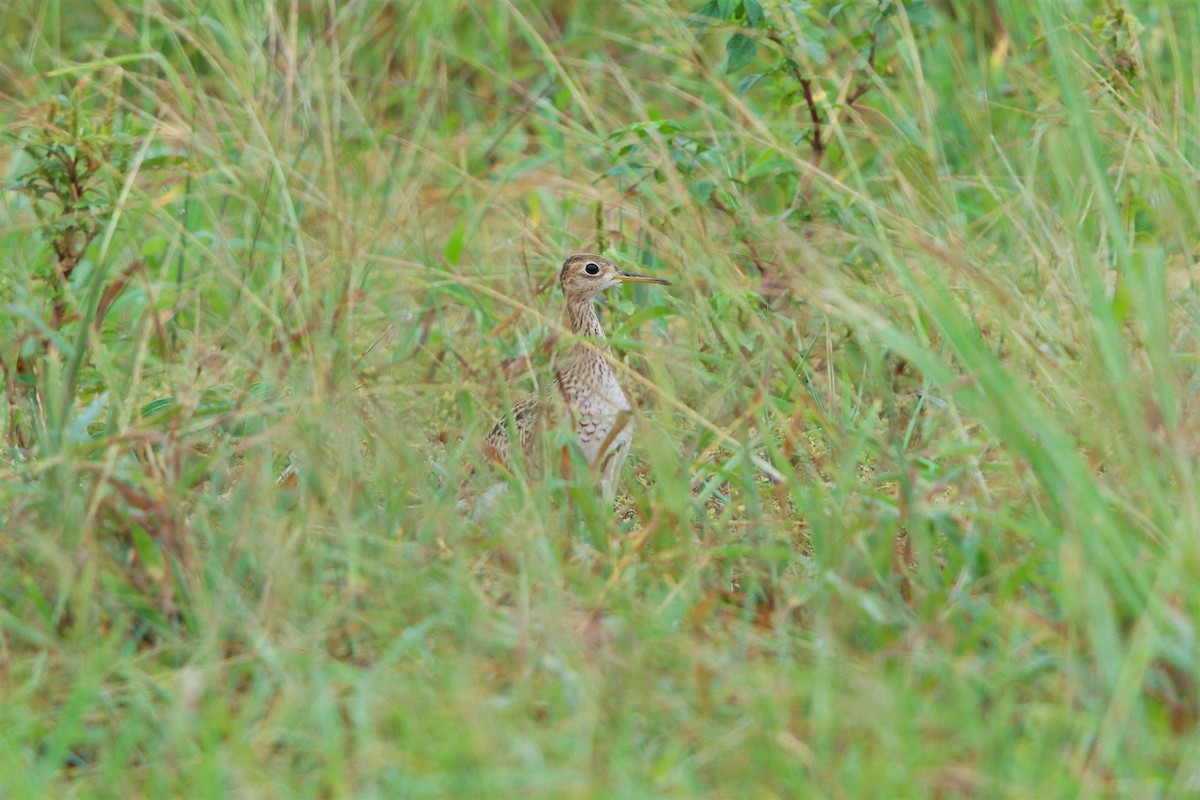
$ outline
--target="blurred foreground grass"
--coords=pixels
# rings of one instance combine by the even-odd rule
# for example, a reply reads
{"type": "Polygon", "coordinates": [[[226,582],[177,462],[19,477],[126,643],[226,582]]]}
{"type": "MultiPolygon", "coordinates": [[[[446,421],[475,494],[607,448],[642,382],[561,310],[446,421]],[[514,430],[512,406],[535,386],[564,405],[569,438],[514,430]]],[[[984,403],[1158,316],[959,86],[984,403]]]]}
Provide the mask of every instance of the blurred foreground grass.
{"type": "Polygon", "coordinates": [[[604,2],[291,2],[260,7],[229,1],[75,3],[12,2],[0,23],[0,171],[0,355],[3,359],[5,458],[0,470],[0,796],[398,797],[443,796],[1181,797],[1200,794],[1196,620],[1200,602],[1195,253],[1200,222],[1200,13],[1191,1],[1111,3],[1003,0],[897,4],[870,41],[829,3],[732,3],[604,2]],[[497,518],[466,525],[454,504],[485,427],[548,363],[561,302],[552,279],[565,254],[593,249],[675,281],[668,291],[614,293],[601,315],[623,358],[641,418],[616,515],[561,479],[519,484],[497,518]],[[96,167],[68,213],[30,174],[40,161],[96,167]],[[274,484],[292,452],[301,467],[296,487],[274,484]]]}

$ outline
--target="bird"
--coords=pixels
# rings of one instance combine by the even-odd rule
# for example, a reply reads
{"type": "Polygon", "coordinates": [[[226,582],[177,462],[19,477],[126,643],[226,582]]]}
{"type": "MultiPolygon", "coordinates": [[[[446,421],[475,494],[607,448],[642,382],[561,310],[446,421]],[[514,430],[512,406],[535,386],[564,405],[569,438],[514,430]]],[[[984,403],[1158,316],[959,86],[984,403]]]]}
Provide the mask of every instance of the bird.
{"type": "MultiPolygon", "coordinates": [[[[566,257],[559,274],[559,283],[565,299],[565,327],[575,338],[545,392],[530,394],[517,402],[492,428],[484,440],[484,454],[495,464],[511,472],[513,467],[513,433],[518,450],[527,456],[535,444],[538,432],[556,410],[562,413],[577,437],[580,451],[590,470],[597,478],[605,501],[611,504],[615,496],[617,479],[632,442],[632,407],[611,365],[612,355],[595,309],[595,299],[603,292],[622,283],[645,283],[671,285],[666,279],[623,271],[607,258],[596,254],[582,253],[566,257]]],[[[494,486],[489,500],[494,503],[494,486]]]]}

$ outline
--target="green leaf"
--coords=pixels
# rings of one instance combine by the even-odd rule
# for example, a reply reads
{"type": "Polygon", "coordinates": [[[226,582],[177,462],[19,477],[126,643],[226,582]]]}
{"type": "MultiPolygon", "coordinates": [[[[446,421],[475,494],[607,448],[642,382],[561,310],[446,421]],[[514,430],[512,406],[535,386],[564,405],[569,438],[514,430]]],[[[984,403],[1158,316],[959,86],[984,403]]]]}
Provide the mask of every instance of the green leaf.
{"type": "Polygon", "coordinates": [[[89,439],[88,427],[97,420],[107,403],[109,396],[108,392],[102,392],[94,398],[78,413],[69,426],[67,432],[67,440],[72,443],[81,443],[89,439]]]}
{"type": "Polygon", "coordinates": [[[141,410],[141,417],[148,417],[163,409],[167,408],[175,404],[175,399],[172,395],[154,400],[144,405],[141,410]]]}
{"type": "Polygon", "coordinates": [[[155,260],[165,251],[169,243],[165,236],[155,235],[148,237],[141,242],[140,253],[143,258],[149,260],[155,260]]]}
{"type": "Polygon", "coordinates": [[[764,21],[764,12],[758,0],[743,0],[742,5],[746,22],[749,27],[757,27],[764,21]]]}
{"type": "Polygon", "coordinates": [[[757,42],[753,39],[742,34],[733,34],[726,45],[727,57],[725,72],[730,73],[747,65],[756,55],[757,47],[757,42]]]}
{"type": "Polygon", "coordinates": [[[642,165],[636,164],[622,163],[609,168],[603,173],[605,177],[616,177],[627,176],[634,177],[642,165]]]}
{"type": "Polygon", "coordinates": [[[141,169],[158,169],[170,167],[177,167],[182,169],[186,169],[190,168],[191,164],[190,160],[184,157],[176,155],[160,155],[145,159],[141,163],[141,169]]]}
{"type": "Polygon", "coordinates": [[[928,26],[933,24],[935,20],[933,11],[925,0],[914,0],[906,5],[905,9],[910,25],[917,26],[928,26]]]}
{"type": "Polygon", "coordinates": [[[697,27],[702,29],[707,27],[712,24],[711,20],[716,20],[720,19],[720,8],[718,0],[711,0],[695,12],[693,18],[688,21],[687,25],[697,27]]]}
{"type": "Polygon", "coordinates": [[[162,552],[156,543],[141,526],[133,525],[131,529],[131,536],[134,548],[148,575],[154,580],[161,580],[165,573],[165,565],[162,552]]]}
{"type": "Polygon", "coordinates": [[[1119,279],[1114,290],[1110,306],[1112,313],[1118,324],[1123,324],[1129,315],[1133,305],[1133,299],[1129,288],[1119,279]]]}
{"type": "Polygon", "coordinates": [[[464,247],[466,229],[466,225],[465,221],[460,221],[451,234],[445,246],[443,255],[448,264],[455,266],[461,264],[461,257],[464,247]]]}
{"type": "Polygon", "coordinates": [[[796,170],[794,163],[790,160],[772,154],[768,152],[759,157],[745,172],[745,178],[749,180],[773,174],[794,174],[796,170]]]}
{"type": "Polygon", "coordinates": [[[739,95],[744,95],[760,80],[764,77],[763,73],[756,73],[748,76],[739,81],[736,87],[736,90],[739,95]]]}
{"type": "Polygon", "coordinates": [[[689,192],[695,199],[706,202],[712,194],[715,189],[714,182],[706,180],[691,182],[688,186],[689,192]]]}
{"type": "Polygon", "coordinates": [[[643,324],[652,320],[675,315],[675,311],[669,307],[661,305],[657,305],[644,308],[628,317],[613,333],[613,339],[624,339],[643,324]]]}

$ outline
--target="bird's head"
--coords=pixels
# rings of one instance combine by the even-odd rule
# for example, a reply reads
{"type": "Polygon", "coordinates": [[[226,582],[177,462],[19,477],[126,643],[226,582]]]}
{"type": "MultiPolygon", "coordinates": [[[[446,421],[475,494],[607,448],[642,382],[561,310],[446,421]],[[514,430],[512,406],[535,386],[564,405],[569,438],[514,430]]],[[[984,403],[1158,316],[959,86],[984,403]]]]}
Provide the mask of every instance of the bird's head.
{"type": "Polygon", "coordinates": [[[634,274],[620,270],[609,260],[601,256],[593,254],[576,254],[567,258],[563,264],[560,276],[560,283],[564,293],[569,298],[590,298],[605,290],[624,282],[639,282],[669,285],[669,281],[656,277],[634,274]]]}

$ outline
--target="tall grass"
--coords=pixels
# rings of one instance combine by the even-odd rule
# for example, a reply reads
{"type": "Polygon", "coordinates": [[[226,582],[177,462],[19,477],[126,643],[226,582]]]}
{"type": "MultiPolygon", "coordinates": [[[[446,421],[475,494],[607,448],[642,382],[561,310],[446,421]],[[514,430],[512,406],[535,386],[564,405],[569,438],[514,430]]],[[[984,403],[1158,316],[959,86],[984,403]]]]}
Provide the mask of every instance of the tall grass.
{"type": "MultiPolygon", "coordinates": [[[[886,24],[869,90],[852,110],[831,101],[826,153],[814,159],[802,99],[783,73],[748,87],[722,71],[724,27],[688,24],[701,2],[373,3],[136,2],[94,6],[16,1],[0,23],[0,167],[11,185],[32,167],[28,149],[57,94],[97,114],[115,99],[132,160],[98,176],[109,214],[68,285],[69,317],[50,325],[51,233],[27,191],[0,193],[6,458],[0,469],[0,796],[444,796],[1181,797],[1196,794],[1198,546],[1195,274],[1200,16],[1190,2],[1130,2],[1137,46],[1115,38],[1110,4],[1051,0],[935,3],[927,25],[899,13],[886,24]],[[556,267],[568,253],[596,249],[675,284],[612,295],[601,312],[640,414],[616,510],[601,508],[585,485],[543,473],[517,478],[494,517],[471,523],[456,508],[463,487],[482,486],[480,436],[513,398],[546,380],[560,330],[556,267]],[[295,487],[275,483],[292,456],[300,470],[295,487]]],[[[850,69],[836,23],[824,37],[827,59],[800,59],[832,93],[850,69]]],[[[748,73],[779,61],[765,38],[748,73]]]]}

